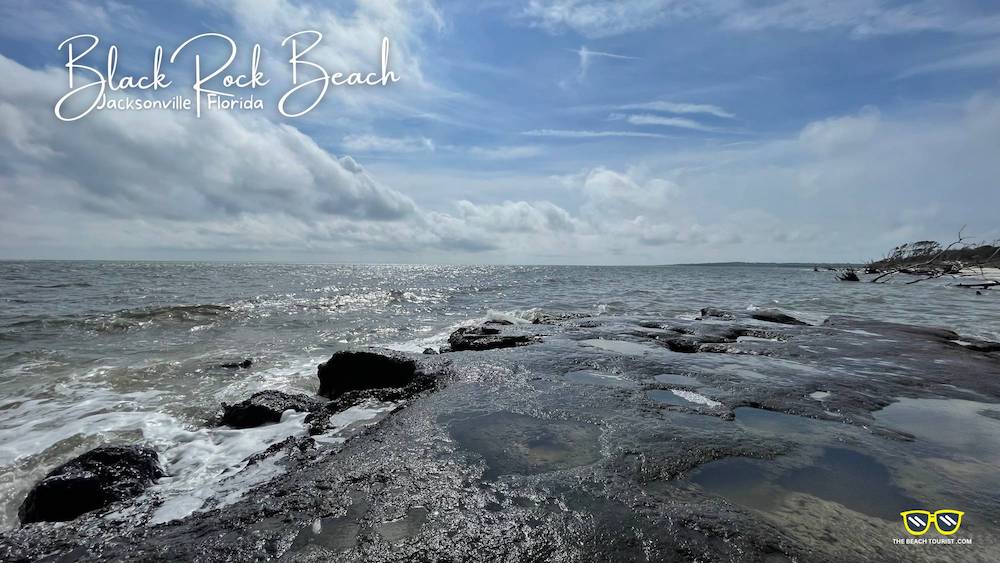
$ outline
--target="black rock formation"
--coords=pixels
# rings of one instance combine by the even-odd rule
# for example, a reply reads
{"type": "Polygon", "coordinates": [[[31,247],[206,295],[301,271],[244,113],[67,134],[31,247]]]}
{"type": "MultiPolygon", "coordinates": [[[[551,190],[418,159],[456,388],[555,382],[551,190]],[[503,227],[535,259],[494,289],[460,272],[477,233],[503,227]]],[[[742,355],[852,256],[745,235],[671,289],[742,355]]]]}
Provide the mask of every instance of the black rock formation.
{"type": "Polygon", "coordinates": [[[711,307],[701,308],[700,314],[702,319],[709,318],[716,318],[724,320],[731,320],[735,319],[735,315],[727,311],[711,307]]]}
{"type": "Polygon", "coordinates": [[[784,313],[776,309],[761,309],[763,310],[754,311],[751,315],[751,317],[757,320],[781,324],[794,325],[807,325],[809,324],[784,313]]]}
{"type": "Polygon", "coordinates": [[[403,355],[389,351],[344,351],[336,353],[326,362],[319,365],[317,372],[320,382],[319,395],[335,400],[348,391],[359,391],[386,388],[404,388],[415,379],[417,367],[415,361],[403,355]]]}
{"type": "Polygon", "coordinates": [[[155,451],[149,448],[137,446],[100,446],[56,468],[32,488],[19,508],[18,515],[22,524],[46,521],[65,521],[72,520],[83,514],[138,495],[158,478],[164,476],[155,451]]]}
{"type": "Polygon", "coordinates": [[[504,348],[509,348],[531,344],[538,340],[533,336],[522,334],[505,334],[499,329],[485,326],[479,327],[462,327],[453,332],[449,337],[449,344],[452,351],[480,351],[504,348]]]}
{"type": "Polygon", "coordinates": [[[314,411],[322,408],[324,401],[302,394],[292,394],[271,390],[266,390],[253,394],[250,398],[239,403],[230,405],[223,403],[223,412],[221,424],[237,428],[250,428],[269,423],[279,422],[284,411],[289,410],[304,412],[314,411]]]}

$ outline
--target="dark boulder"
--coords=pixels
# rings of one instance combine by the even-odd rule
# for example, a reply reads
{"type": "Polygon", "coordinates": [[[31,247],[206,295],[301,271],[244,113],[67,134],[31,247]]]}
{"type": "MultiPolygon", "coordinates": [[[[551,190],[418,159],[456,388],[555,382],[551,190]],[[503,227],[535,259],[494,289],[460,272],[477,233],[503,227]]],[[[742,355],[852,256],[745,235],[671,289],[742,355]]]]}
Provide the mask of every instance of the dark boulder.
{"type": "Polygon", "coordinates": [[[54,469],[32,488],[18,509],[18,515],[22,524],[46,521],[69,521],[85,513],[137,496],[157,479],[164,476],[155,451],[149,448],[137,446],[100,446],[54,469]]]}
{"type": "Polygon", "coordinates": [[[248,399],[232,405],[222,404],[223,412],[221,423],[234,428],[250,428],[269,423],[279,422],[284,411],[289,410],[308,412],[320,409],[324,405],[324,401],[302,394],[292,394],[271,390],[265,390],[254,394],[248,399]]]}
{"type": "Polygon", "coordinates": [[[317,372],[320,382],[319,395],[335,400],[346,392],[385,388],[402,388],[413,382],[417,374],[417,367],[415,361],[403,355],[389,351],[344,351],[336,353],[326,362],[319,365],[317,372]]]}
{"type": "Polygon", "coordinates": [[[424,349],[422,353],[426,355],[436,355],[439,353],[436,349],[429,347],[424,349]]]}
{"type": "Polygon", "coordinates": [[[537,341],[534,336],[521,334],[502,334],[499,329],[488,327],[464,327],[456,330],[449,337],[449,344],[452,351],[481,351],[493,349],[508,348],[527,345],[537,341]]]}
{"type": "Polygon", "coordinates": [[[564,313],[558,314],[536,313],[532,319],[531,324],[541,325],[539,324],[550,325],[558,324],[565,321],[590,317],[591,315],[587,313],[564,313]]]}
{"type": "Polygon", "coordinates": [[[808,323],[801,321],[776,309],[765,309],[754,311],[751,315],[752,318],[757,320],[781,324],[794,325],[808,325],[808,323]]]}
{"type": "Polygon", "coordinates": [[[700,342],[696,339],[692,338],[678,337],[669,337],[656,339],[672,351],[680,353],[695,353],[699,351],[700,342]]]}
{"type": "Polygon", "coordinates": [[[220,364],[219,367],[227,369],[249,369],[253,364],[253,359],[248,358],[238,362],[231,362],[220,364]]]}
{"type": "Polygon", "coordinates": [[[735,315],[730,312],[712,307],[701,308],[700,315],[700,319],[712,318],[716,318],[724,320],[735,320],[735,315]]]}

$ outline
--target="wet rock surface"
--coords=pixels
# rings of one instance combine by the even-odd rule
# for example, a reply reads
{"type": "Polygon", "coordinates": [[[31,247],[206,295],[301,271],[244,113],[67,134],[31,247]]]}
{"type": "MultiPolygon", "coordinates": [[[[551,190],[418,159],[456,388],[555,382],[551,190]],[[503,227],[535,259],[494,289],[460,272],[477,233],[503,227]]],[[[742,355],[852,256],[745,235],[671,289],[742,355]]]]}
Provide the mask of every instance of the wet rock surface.
{"type": "Polygon", "coordinates": [[[403,405],[340,445],[295,438],[275,446],[267,458],[281,460],[285,474],[252,490],[235,504],[155,526],[85,515],[70,525],[39,524],[0,535],[0,559],[17,561],[58,554],[81,560],[476,561],[861,561],[991,561],[1000,558],[1000,475],[1000,420],[989,414],[1000,411],[1000,354],[971,349],[952,331],[834,316],[819,326],[766,322],[735,312],[733,317],[696,320],[619,317],[570,318],[530,327],[543,338],[533,345],[433,355],[335,356],[320,369],[321,386],[335,399],[324,407],[329,414],[349,404],[402,398],[403,405]],[[972,546],[897,546],[892,538],[904,537],[897,513],[903,509],[953,507],[967,512],[961,533],[975,539],[972,546]]]}
{"type": "Polygon", "coordinates": [[[808,324],[787,314],[775,309],[765,309],[753,312],[751,316],[753,319],[780,324],[795,325],[806,325],[808,324]]]}
{"type": "MultiPolygon", "coordinates": [[[[506,331],[498,326],[506,326],[497,321],[491,321],[482,326],[476,327],[463,327],[456,330],[450,335],[448,340],[451,351],[482,351],[494,349],[509,348],[531,344],[538,340],[535,336],[528,334],[504,332],[506,331]]],[[[509,321],[504,321],[510,325],[509,321]]]]}
{"type": "Polygon", "coordinates": [[[712,307],[701,308],[700,314],[702,319],[709,318],[714,318],[724,320],[734,320],[735,316],[733,313],[712,307]]]}
{"type": "Polygon", "coordinates": [[[54,469],[32,488],[21,505],[18,514],[22,524],[68,521],[88,512],[137,496],[157,479],[163,476],[156,452],[149,448],[134,446],[102,446],[94,449],[54,469]]]}
{"type": "Polygon", "coordinates": [[[312,412],[323,408],[325,402],[317,398],[302,394],[292,394],[271,390],[266,390],[253,394],[250,398],[235,404],[222,404],[223,413],[221,419],[221,424],[235,428],[250,428],[269,423],[279,422],[284,411],[291,410],[305,412],[312,412]]]}
{"type": "Polygon", "coordinates": [[[415,361],[405,355],[388,351],[368,350],[370,351],[345,351],[336,353],[326,362],[319,365],[317,372],[320,382],[319,395],[334,399],[350,391],[359,391],[388,388],[403,388],[412,382],[417,376],[417,366],[415,361]]]}

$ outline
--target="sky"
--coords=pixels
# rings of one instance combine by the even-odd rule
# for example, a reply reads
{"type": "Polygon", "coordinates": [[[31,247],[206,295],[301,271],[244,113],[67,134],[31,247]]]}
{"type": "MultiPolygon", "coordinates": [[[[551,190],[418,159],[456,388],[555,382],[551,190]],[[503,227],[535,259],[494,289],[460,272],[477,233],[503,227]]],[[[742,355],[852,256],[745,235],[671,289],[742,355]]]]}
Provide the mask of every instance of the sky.
{"type": "MultiPolygon", "coordinates": [[[[1000,5],[991,0],[618,0],[334,0],[181,0],[161,3],[102,0],[8,0],[0,4],[0,259],[253,260],[328,262],[553,264],[657,264],[732,261],[842,262],[878,258],[898,243],[926,239],[952,241],[959,232],[978,241],[1000,239],[1000,5]],[[55,118],[54,104],[68,90],[64,39],[87,32],[102,40],[87,61],[100,68],[112,43],[119,48],[118,74],[149,74],[156,45],[169,52],[186,39],[205,32],[225,33],[239,44],[233,70],[249,71],[251,46],[261,44],[261,67],[271,82],[253,93],[266,106],[260,111],[97,111],[70,123],[55,118]],[[306,115],[285,118],[275,107],[291,85],[285,37],[302,30],[320,30],[325,37],[309,58],[331,72],[378,71],[381,38],[390,38],[389,66],[400,80],[386,87],[335,87],[306,115]]],[[[149,99],[191,94],[194,52],[186,52],[166,69],[175,84],[165,91],[119,93],[149,99]]],[[[202,53],[209,63],[223,53],[206,42],[202,53]]]]}

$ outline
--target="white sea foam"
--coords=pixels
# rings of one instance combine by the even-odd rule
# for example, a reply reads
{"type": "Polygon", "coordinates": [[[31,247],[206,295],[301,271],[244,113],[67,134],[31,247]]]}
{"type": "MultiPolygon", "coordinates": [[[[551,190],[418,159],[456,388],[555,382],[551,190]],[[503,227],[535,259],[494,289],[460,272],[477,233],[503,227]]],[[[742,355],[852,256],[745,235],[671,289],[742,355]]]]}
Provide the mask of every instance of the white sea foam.
{"type": "Polygon", "coordinates": [[[683,399],[692,403],[704,405],[713,408],[721,406],[722,403],[718,402],[698,393],[686,390],[676,389],[671,389],[671,392],[675,395],[683,399]]]}
{"type": "MultiPolygon", "coordinates": [[[[249,487],[268,479],[281,469],[270,460],[246,469],[246,458],[289,436],[305,436],[304,414],[287,413],[280,423],[242,430],[204,426],[201,422],[175,417],[169,405],[178,398],[166,391],[121,392],[110,385],[118,369],[112,366],[100,366],[69,375],[66,379],[49,387],[43,398],[7,399],[0,416],[0,527],[16,525],[16,508],[30,486],[56,465],[97,445],[109,443],[135,443],[149,445],[157,451],[168,477],[161,479],[150,491],[166,501],[154,517],[157,522],[182,517],[202,507],[207,499],[214,498],[214,504],[236,498],[249,487]]],[[[316,358],[299,358],[270,369],[250,372],[214,392],[214,401],[237,402],[262,388],[300,391],[304,383],[313,384],[316,358]]]]}
{"type": "Polygon", "coordinates": [[[449,334],[466,323],[454,325],[443,331],[435,333],[429,336],[424,336],[398,343],[387,344],[387,348],[403,352],[420,353],[426,349],[431,348],[436,350],[447,343],[449,334]]]}
{"type": "MultiPolygon", "coordinates": [[[[421,336],[401,342],[387,344],[386,348],[404,352],[420,353],[428,348],[437,349],[447,344],[449,336],[456,330],[463,327],[477,326],[490,321],[509,322],[516,325],[531,324],[545,316],[544,312],[536,307],[528,309],[504,311],[489,309],[483,317],[467,319],[455,323],[440,331],[427,336],[421,336]]],[[[427,332],[434,330],[426,326],[422,331],[427,332]]]]}
{"type": "Polygon", "coordinates": [[[507,321],[516,324],[530,324],[542,318],[544,314],[542,310],[538,308],[529,308],[531,309],[503,311],[489,309],[484,320],[489,321],[507,321]]]}
{"type": "Polygon", "coordinates": [[[344,439],[343,434],[353,426],[360,423],[372,423],[395,407],[396,403],[365,402],[330,416],[330,423],[334,430],[314,438],[319,442],[332,443],[342,443],[344,439]]]}
{"type": "Polygon", "coordinates": [[[168,499],[155,512],[150,523],[160,523],[184,517],[198,510],[210,499],[213,507],[234,502],[250,487],[268,480],[282,471],[273,456],[247,469],[247,458],[290,436],[303,436],[307,434],[303,421],[306,414],[286,411],[279,423],[249,429],[209,428],[190,430],[181,425],[158,419],[144,428],[144,437],[152,443],[160,453],[160,459],[167,475],[150,488],[149,493],[165,495],[168,499]]]}
{"type": "MultiPolygon", "coordinates": [[[[150,525],[182,518],[202,509],[216,508],[237,502],[250,488],[269,481],[284,472],[283,459],[286,454],[280,452],[248,466],[247,458],[290,436],[305,436],[304,414],[286,410],[279,423],[248,429],[236,430],[221,428],[209,428],[190,431],[167,425],[151,428],[147,436],[152,442],[163,444],[161,459],[169,476],[160,480],[147,494],[161,494],[168,499],[153,513],[150,525]]],[[[344,440],[341,434],[356,424],[375,419],[395,407],[393,403],[367,403],[355,406],[331,416],[332,431],[314,438],[319,442],[341,444],[344,440]]]]}

